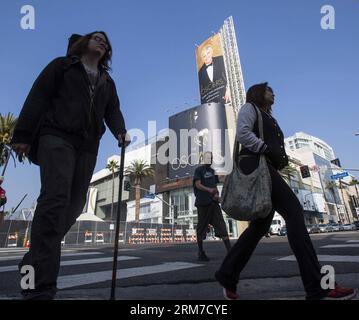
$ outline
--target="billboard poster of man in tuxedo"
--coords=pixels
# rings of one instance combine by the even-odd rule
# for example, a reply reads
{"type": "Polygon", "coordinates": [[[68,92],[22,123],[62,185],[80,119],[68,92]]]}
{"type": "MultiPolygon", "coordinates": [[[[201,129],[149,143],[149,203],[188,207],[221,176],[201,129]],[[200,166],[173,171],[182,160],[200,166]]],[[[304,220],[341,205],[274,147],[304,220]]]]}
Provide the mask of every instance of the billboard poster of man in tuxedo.
{"type": "Polygon", "coordinates": [[[201,102],[203,104],[212,102],[225,104],[230,102],[230,91],[228,86],[226,72],[220,38],[219,34],[217,34],[212,37],[201,44],[196,51],[198,74],[199,79],[201,102]]]}

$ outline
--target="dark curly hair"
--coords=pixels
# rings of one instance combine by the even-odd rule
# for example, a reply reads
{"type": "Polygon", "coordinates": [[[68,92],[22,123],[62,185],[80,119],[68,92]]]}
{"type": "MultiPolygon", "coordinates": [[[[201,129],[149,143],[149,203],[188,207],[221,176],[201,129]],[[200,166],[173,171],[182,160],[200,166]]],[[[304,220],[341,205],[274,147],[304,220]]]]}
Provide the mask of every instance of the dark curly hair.
{"type": "Polygon", "coordinates": [[[99,63],[99,66],[103,69],[107,71],[110,71],[111,69],[110,65],[112,60],[112,48],[111,44],[107,35],[104,31],[96,31],[89,33],[81,37],[76,41],[72,44],[68,51],[68,55],[71,56],[75,55],[76,56],[80,57],[86,53],[88,49],[88,45],[89,41],[92,37],[94,34],[98,33],[102,34],[105,38],[108,46],[108,48],[99,63]]]}
{"type": "Polygon", "coordinates": [[[265,111],[271,113],[272,111],[270,106],[268,110],[267,111],[268,106],[267,108],[265,101],[265,97],[264,99],[266,89],[269,89],[273,94],[273,92],[272,88],[268,86],[268,82],[264,82],[264,83],[257,84],[250,87],[247,92],[246,97],[246,102],[255,104],[256,106],[265,111]]]}

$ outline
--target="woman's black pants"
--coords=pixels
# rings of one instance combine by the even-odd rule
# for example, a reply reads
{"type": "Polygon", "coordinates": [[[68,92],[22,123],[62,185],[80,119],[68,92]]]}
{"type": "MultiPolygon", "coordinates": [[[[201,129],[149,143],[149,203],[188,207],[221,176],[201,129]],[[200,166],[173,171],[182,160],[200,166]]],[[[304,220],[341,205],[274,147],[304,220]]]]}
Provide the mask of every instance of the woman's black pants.
{"type": "Polygon", "coordinates": [[[249,260],[258,243],[261,239],[269,230],[275,210],[285,219],[289,243],[298,263],[303,284],[307,295],[307,299],[314,299],[322,297],[325,293],[320,284],[322,276],[321,271],[321,267],[318,261],[317,256],[306,227],[304,221],[303,209],[297,197],[275,168],[268,164],[269,169],[272,181],[272,197],[273,211],[265,218],[252,221],[249,226],[242,234],[225,258],[220,268],[216,273],[216,278],[223,286],[232,291],[236,291],[236,288],[241,272],[249,260]]]}

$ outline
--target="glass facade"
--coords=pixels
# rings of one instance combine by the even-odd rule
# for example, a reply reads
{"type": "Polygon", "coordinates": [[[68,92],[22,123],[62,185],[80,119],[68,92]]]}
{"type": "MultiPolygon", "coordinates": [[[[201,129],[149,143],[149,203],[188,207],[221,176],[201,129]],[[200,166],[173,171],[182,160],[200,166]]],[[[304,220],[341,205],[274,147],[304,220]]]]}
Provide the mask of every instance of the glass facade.
{"type": "Polygon", "coordinates": [[[330,203],[334,203],[341,204],[341,202],[338,188],[330,189],[326,187],[328,183],[332,181],[331,176],[332,174],[333,176],[333,172],[331,169],[331,165],[329,161],[315,154],[314,155],[314,159],[317,166],[322,167],[327,167],[327,170],[321,170],[320,172],[324,190],[326,198],[330,203]]]}
{"type": "MultiPolygon", "coordinates": [[[[195,228],[198,221],[197,212],[197,208],[194,206],[195,202],[195,198],[192,186],[187,188],[179,189],[170,192],[170,205],[178,205],[178,216],[176,220],[176,224],[188,224],[192,227],[195,228]]],[[[229,218],[223,213],[224,220],[227,226],[227,229],[230,237],[238,237],[238,233],[237,222],[234,220],[229,218]]],[[[221,193],[222,186],[219,185],[218,188],[221,193]]]]}
{"type": "Polygon", "coordinates": [[[185,223],[190,221],[195,224],[197,222],[196,209],[194,206],[194,201],[193,188],[187,188],[176,190],[170,192],[170,203],[172,206],[176,205],[178,209],[178,223],[185,223]]]}

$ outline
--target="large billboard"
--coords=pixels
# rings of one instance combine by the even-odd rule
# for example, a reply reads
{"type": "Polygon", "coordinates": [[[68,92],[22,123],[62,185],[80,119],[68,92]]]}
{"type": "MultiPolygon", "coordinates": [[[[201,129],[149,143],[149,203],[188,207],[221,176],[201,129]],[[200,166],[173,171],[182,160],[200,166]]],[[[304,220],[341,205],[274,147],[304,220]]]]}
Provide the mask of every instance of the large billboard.
{"type": "Polygon", "coordinates": [[[201,104],[214,102],[215,103],[229,103],[231,99],[230,91],[227,79],[227,75],[225,66],[220,34],[219,33],[204,41],[201,45],[197,47],[196,52],[197,68],[199,81],[201,104]]]}
{"type": "Polygon", "coordinates": [[[174,179],[192,176],[196,167],[203,163],[202,159],[204,152],[211,151],[213,155],[213,167],[219,175],[226,175],[233,169],[232,157],[235,137],[237,116],[239,108],[245,101],[245,93],[242,73],[233,21],[232,17],[228,17],[219,31],[196,48],[196,60],[200,91],[201,105],[182,112],[171,117],[169,121],[170,134],[169,167],[169,178],[174,179]]]}
{"type": "Polygon", "coordinates": [[[174,137],[172,141],[176,144],[172,153],[170,151],[169,178],[173,179],[193,176],[194,170],[198,165],[203,163],[203,156],[204,152],[209,151],[213,153],[213,168],[219,173],[226,173],[231,166],[227,159],[230,154],[230,144],[227,125],[227,118],[226,105],[219,103],[206,103],[179,113],[169,118],[169,127],[174,137]]]}

